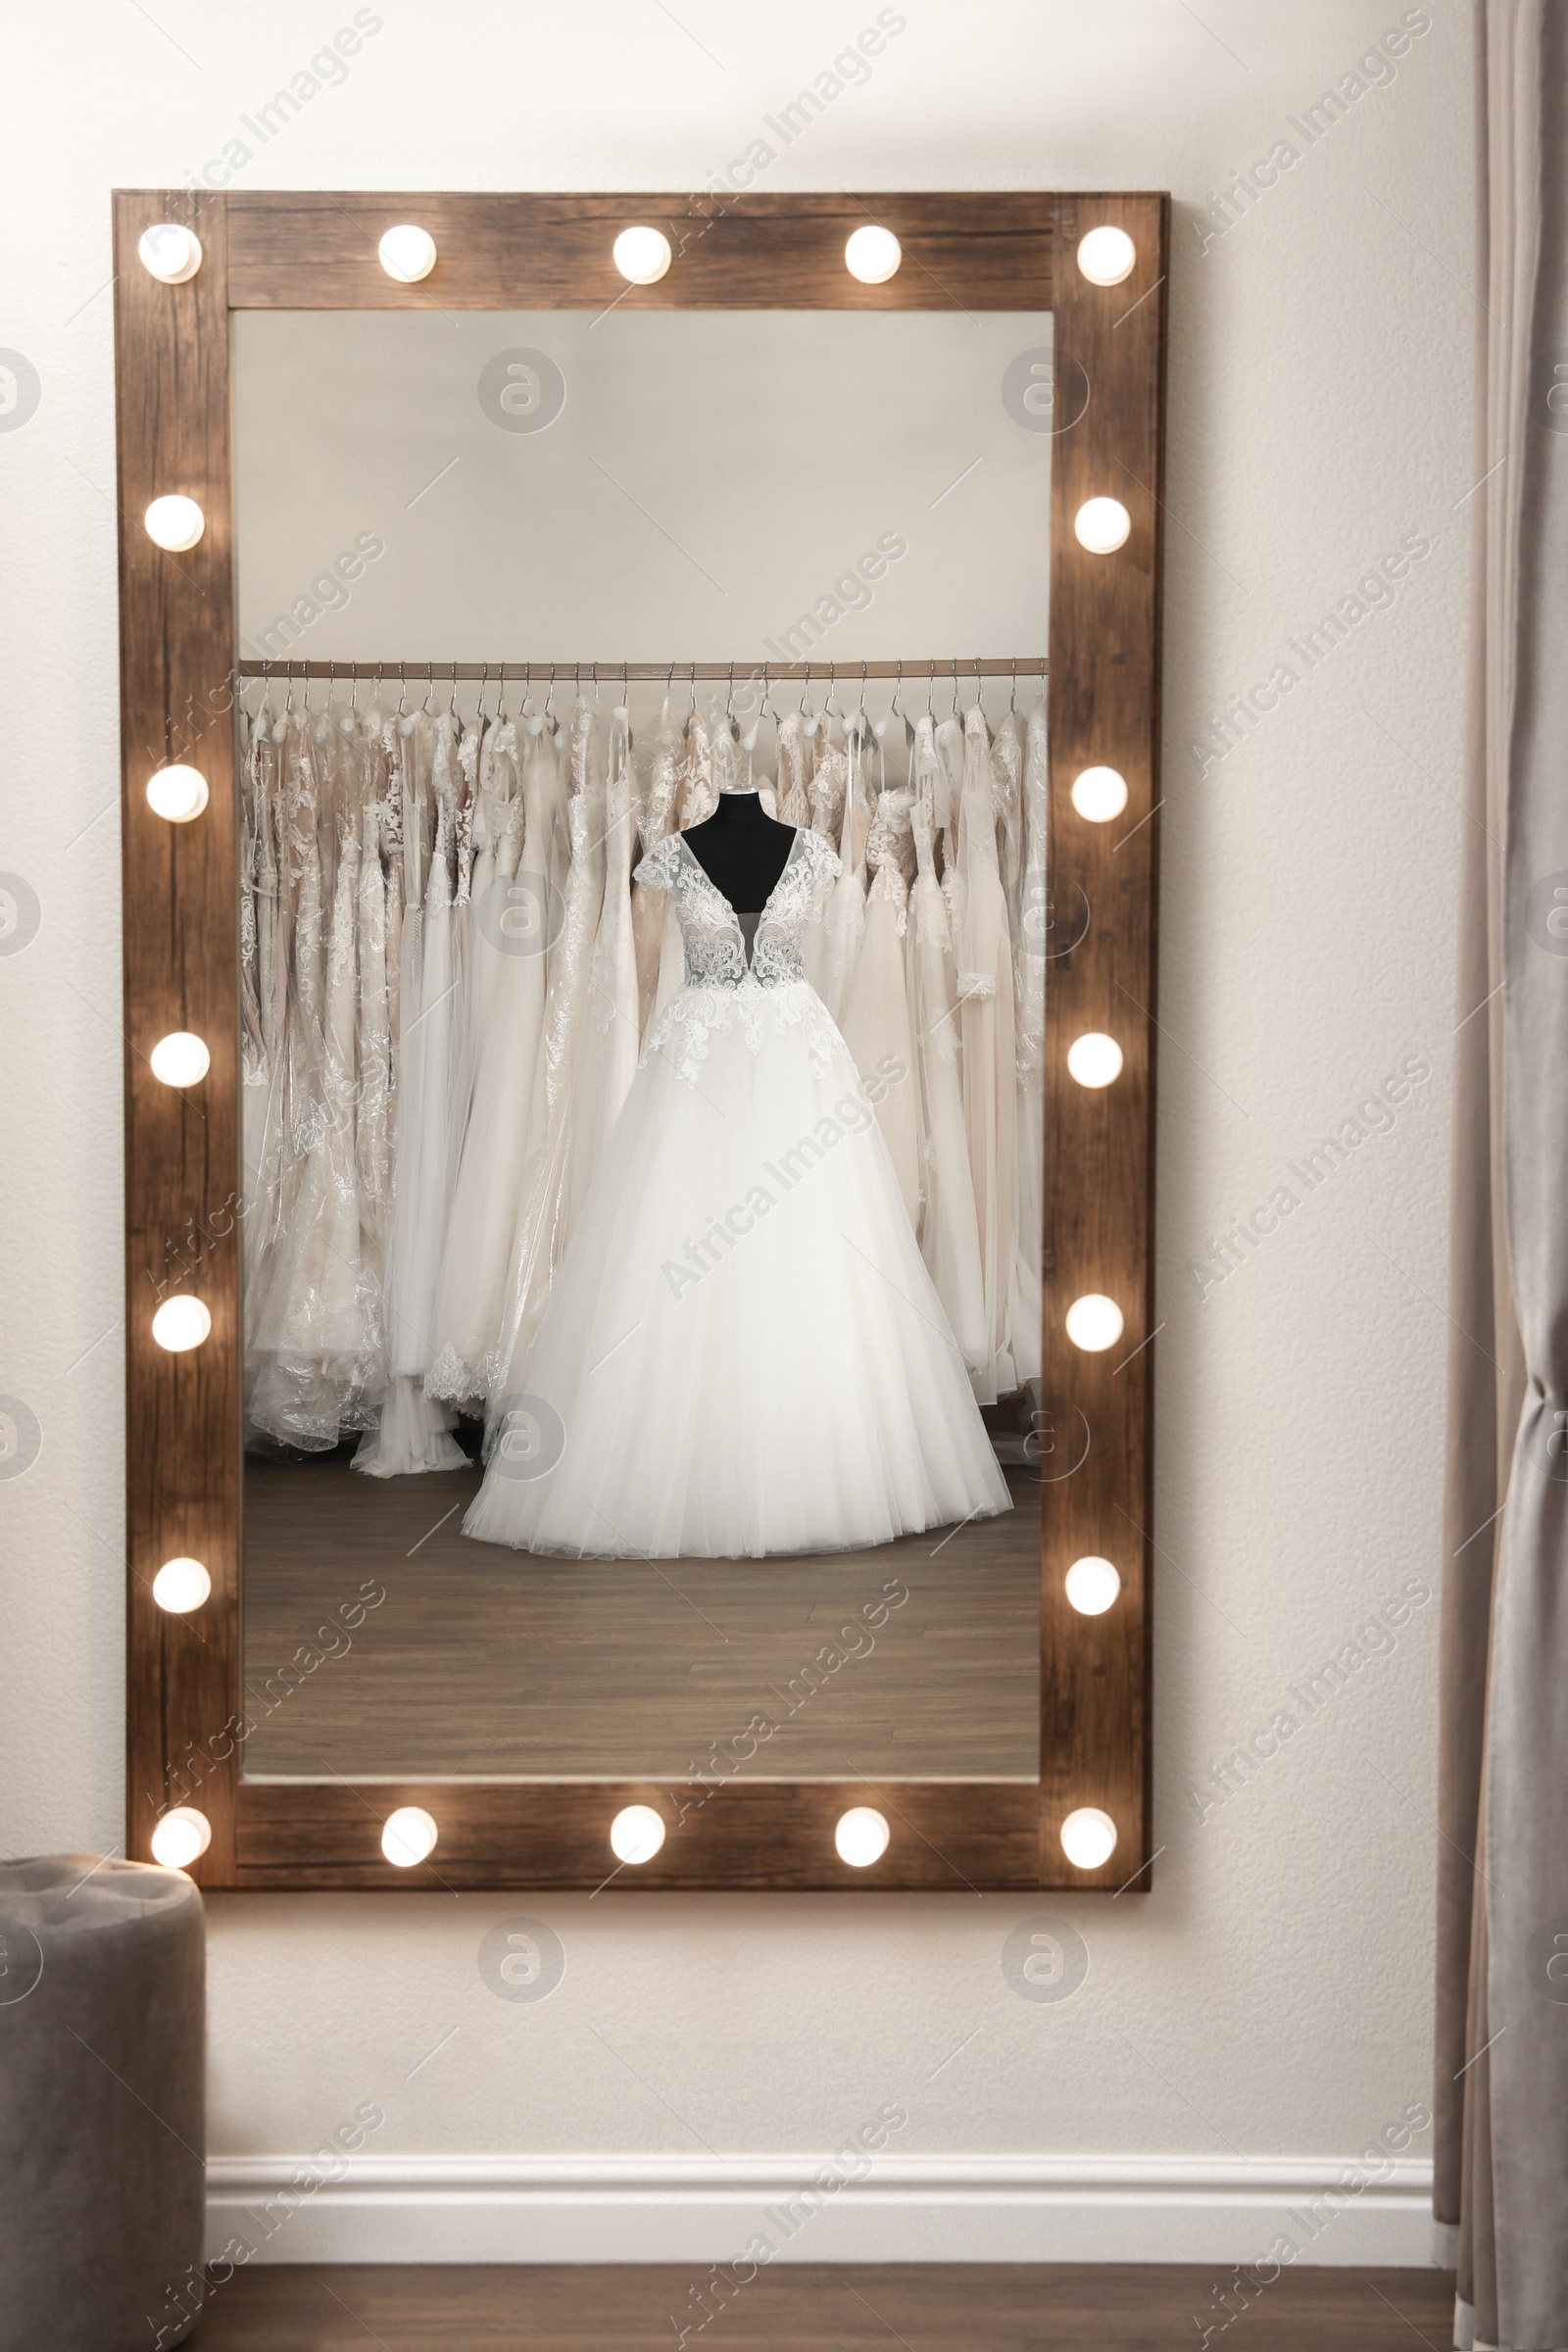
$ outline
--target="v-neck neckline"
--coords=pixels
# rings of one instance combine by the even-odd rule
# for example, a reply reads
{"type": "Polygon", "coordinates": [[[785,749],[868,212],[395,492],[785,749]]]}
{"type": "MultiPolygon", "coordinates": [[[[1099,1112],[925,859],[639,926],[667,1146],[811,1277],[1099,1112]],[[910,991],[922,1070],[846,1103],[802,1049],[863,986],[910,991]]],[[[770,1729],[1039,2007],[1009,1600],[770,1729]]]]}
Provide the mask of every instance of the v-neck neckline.
{"type": "Polygon", "coordinates": [[[757,918],[756,927],[749,947],[740,914],[731,902],[709,873],[690,846],[683,832],[677,833],[675,837],[702,880],[719,901],[741,941],[744,969],[749,974],[754,966],[756,940],[779,891],[795,860],[806,829],[797,827],[783,866],[757,918]]]}

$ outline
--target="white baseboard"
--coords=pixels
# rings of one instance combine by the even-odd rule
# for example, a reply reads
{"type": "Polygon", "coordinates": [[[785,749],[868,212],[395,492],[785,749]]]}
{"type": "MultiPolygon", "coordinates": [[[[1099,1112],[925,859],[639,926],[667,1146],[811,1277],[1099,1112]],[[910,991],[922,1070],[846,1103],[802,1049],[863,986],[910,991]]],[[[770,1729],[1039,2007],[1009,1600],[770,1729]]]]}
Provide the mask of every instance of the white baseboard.
{"type": "Polygon", "coordinates": [[[694,2162],[679,2158],[348,2157],[334,2180],[309,2159],[254,2156],[209,2160],[209,2260],[230,2245],[227,2259],[294,2263],[732,2263],[760,2235],[780,2260],[839,2263],[910,2261],[1263,2263],[1268,2258],[1337,2266],[1429,2267],[1432,2261],[1431,2164],[1392,2159],[1386,2176],[1351,2191],[1348,2161],[1277,2158],[1222,2163],[1191,2158],[909,2158],[873,2160],[865,2177],[824,2189],[811,2184],[828,2160],[810,2157],[694,2162]]]}

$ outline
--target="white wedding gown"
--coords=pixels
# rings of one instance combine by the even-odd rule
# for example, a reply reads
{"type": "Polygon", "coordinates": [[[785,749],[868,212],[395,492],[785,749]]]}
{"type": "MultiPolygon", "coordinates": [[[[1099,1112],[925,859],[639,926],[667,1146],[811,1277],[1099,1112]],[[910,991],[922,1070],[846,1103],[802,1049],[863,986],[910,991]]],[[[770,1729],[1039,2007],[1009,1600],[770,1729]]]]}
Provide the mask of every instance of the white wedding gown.
{"type": "Polygon", "coordinates": [[[629,1095],[560,1267],[533,1346],[513,1370],[482,1490],[464,1521],[467,1534],[544,1554],[753,1557],[864,1545],[1011,1507],[958,1351],[918,1249],[885,1140],[842,1038],[803,972],[801,934],[839,862],[821,836],[800,830],[758,926],[750,966],[739,918],[678,834],[644,858],[637,879],[669,890],[684,932],[686,982],[652,1028],[629,1095]]]}

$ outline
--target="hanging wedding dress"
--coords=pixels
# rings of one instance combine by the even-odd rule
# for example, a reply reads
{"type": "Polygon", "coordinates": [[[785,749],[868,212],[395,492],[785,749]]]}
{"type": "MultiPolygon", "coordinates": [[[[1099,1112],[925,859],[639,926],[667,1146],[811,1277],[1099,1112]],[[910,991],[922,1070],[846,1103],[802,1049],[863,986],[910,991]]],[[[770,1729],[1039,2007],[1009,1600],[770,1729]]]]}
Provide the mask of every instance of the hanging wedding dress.
{"type": "Polygon", "coordinates": [[[550,889],[548,864],[551,816],[557,794],[559,756],[554,734],[542,731],[528,742],[521,789],[498,812],[503,826],[484,899],[477,904],[469,977],[485,1010],[472,1102],[461,1155],[432,1315],[430,1363],[424,1381],[425,1396],[458,1404],[487,1394],[488,1360],[496,1341],[507,1273],[531,1146],[530,1114],[545,1009],[550,889]]]}
{"type": "MultiPolygon", "coordinates": [[[[632,915],[639,996],[639,1039],[646,1035],[660,993],[662,953],[669,905],[667,894],[634,880],[632,890],[632,915]]],[[[673,827],[679,745],[670,717],[667,693],[662,708],[645,794],[637,810],[638,833],[646,856],[673,827]]],[[[672,978],[670,994],[678,982],[672,978]]]]}
{"type": "Polygon", "coordinates": [[[581,1031],[579,1096],[572,1134],[569,1219],[579,1216],[595,1173],[635,1074],[640,1043],[639,998],[630,888],[633,843],[633,776],[629,713],[618,706],[612,715],[606,794],[606,868],[603,903],[589,972],[581,1031]]]}
{"type": "Polygon", "coordinates": [[[1043,1281],[1047,837],[1047,721],[1043,702],[1030,713],[1022,775],[1018,903],[1012,948],[1016,996],[1017,1245],[1009,1324],[1015,1369],[1020,1384],[1039,1379],[1042,1371],[1043,1281]]]}
{"type": "Polygon", "coordinates": [[[497,1337],[486,1371],[487,1446],[492,1437],[498,1398],[506,1389],[514,1359],[526,1354],[546,1304],[564,1245],[569,1214],[572,1122],[577,1101],[580,1043],[594,942],[604,895],[606,780],[595,771],[592,711],[579,705],[571,729],[571,793],[567,805],[570,856],[560,937],[553,948],[540,1052],[537,1057],[529,1121],[531,1150],[497,1324],[497,1337]]]}
{"type": "Polygon", "coordinates": [[[865,933],[866,921],[866,874],[861,852],[866,831],[857,816],[859,798],[858,777],[845,792],[837,861],[838,877],[806,942],[806,971],[835,1021],[840,1019],[865,933]]]}
{"type": "MultiPolygon", "coordinates": [[[[908,887],[903,867],[910,840],[910,793],[887,787],[879,794],[864,852],[872,877],[866,899],[864,934],[846,994],[841,1025],[846,1044],[874,1100],[878,1121],[890,1151],[912,1230],[918,1232],[921,1203],[921,1169],[916,1108],[918,1085],[910,1028],[905,947],[908,887]]],[[[851,716],[851,773],[859,770],[868,729],[851,716]]]]}
{"type": "Polygon", "coordinates": [[[639,876],[672,892],[686,942],[687,981],[656,1027],[538,1327],[519,1349],[482,1490],[464,1522],[469,1535],[549,1554],[750,1557],[861,1545],[1009,1507],[1009,1498],[912,1233],[887,1148],[842,1039],[804,976],[799,943],[813,902],[838,862],[817,834],[799,832],[760,922],[749,965],[740,919],[678,834],[644,859],[639,876]]]}
{"type": "Polygon", "coordinates": [[[980,1373],[988,1358],[988,1328],[982,1281],[977,1219],[962,1098],[956,972],[946,900],[936,876],[934,858],[935,767],[939,764],[931,719],[922,715],[916,731],[911,823],[918,869],[910,895],[906,938],[911,1027],[920,1093],[924,1204],[921,1228],[922,1253],[971,1376],[980,1373]]]}
{"type": "Polygon", "coordinates": [[[354,1468],[379,1478],[462,1467],[466,1458],[450,1433],[450,1408],[424,1397],[422,1381],[430,1359],[432,1311],[447,1222],[450,1157],[450,1099],[455,1026],[452,911],[456,873],[458,794],[453,718],[443,711],[432,728],[421,712],[408,740],[410,796],[405,806],[405,911],[399,995],[403,1019],[394,1113],[394,1192],[386,1288],[390,1378],[377,1431],[368,1434],[355,1456],[354,1468]]]}
{"type": "Polygon", "coordinates": [[[959,923],[956,939],[964,1110],[978,1223],[987,1334],[987,1358],[974,1379],[979,1401],[990,1402],[1019,1386],[1007,1335],[1017,1239],[1016,1189],[1016,1091],[1012,962],[1004,894],[999,870],[994,784],[984,715],[977,706],[967,713],[958,831],[959,923]]]}

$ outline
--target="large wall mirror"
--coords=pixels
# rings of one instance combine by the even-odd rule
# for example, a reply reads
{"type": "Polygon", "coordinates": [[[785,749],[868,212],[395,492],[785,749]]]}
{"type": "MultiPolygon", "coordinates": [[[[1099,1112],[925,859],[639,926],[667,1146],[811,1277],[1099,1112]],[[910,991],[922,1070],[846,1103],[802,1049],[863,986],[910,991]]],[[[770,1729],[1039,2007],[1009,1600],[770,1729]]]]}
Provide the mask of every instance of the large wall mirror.
{"type": "Polygon", "coordinates": [[[1158,197],[206,197],[117,198],[126,938],[130,1853],[178,1861],[209,1886],[1147,1886],[1152,1121],[1165,200],[1158,197]]]}

